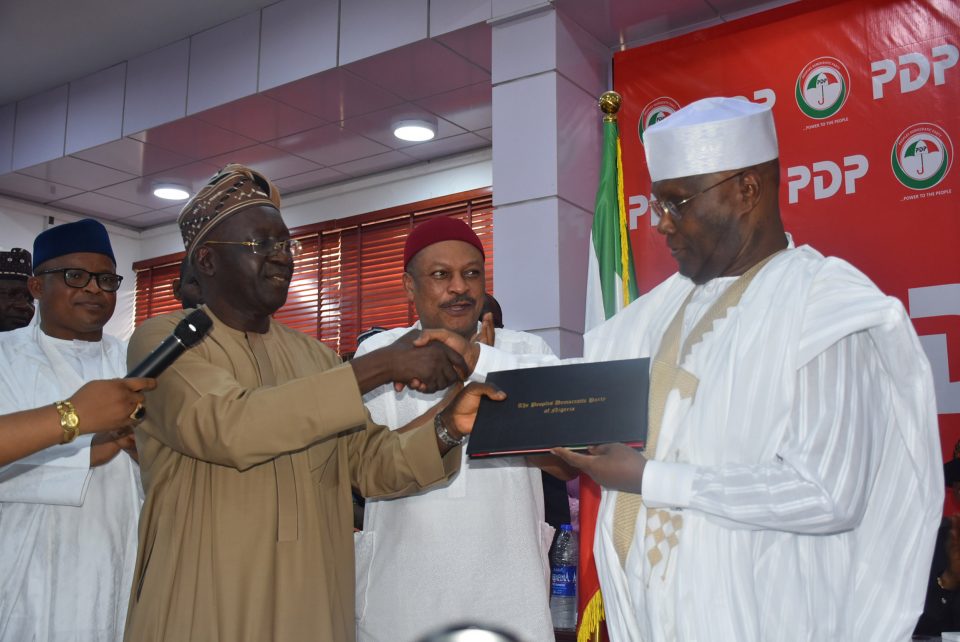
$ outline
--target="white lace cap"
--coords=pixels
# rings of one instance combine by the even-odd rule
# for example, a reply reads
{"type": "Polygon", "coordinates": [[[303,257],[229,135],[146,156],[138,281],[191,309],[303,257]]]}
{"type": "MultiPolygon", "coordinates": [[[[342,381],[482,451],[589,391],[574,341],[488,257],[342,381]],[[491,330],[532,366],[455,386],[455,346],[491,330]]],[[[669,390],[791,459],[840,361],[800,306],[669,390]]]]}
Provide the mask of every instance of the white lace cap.
{"type": "Polygon", "coordinates": [[[771,108],[739,98],[712,97],[696,101],[680,109],[644,131],[643,140],[651,182],[745,168],[778,158],[777,137],[771,108]]]}

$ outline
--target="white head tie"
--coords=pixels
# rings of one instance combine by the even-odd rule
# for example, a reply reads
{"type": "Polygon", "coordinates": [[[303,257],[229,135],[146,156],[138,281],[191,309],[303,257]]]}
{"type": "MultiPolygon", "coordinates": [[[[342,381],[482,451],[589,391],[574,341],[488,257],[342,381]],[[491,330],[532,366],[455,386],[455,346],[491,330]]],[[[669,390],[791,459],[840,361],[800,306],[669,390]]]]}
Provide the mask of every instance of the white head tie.
{"type": "Polygon", "coordinates": [[[643,132],[643,140],[651,182],[745,168],[778,158],[777,138],[771,108],[738,98],[710,97],[691,103],[648,128],[643,132]]]}

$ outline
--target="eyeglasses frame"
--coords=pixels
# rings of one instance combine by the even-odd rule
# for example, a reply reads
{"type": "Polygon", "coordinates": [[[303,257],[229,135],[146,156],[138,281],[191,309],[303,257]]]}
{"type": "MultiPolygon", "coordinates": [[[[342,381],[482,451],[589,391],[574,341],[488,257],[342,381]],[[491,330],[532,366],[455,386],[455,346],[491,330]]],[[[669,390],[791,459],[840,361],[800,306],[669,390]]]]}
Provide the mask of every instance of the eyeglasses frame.
{"type": "Polygon", "coordinates": [[[104,272],[98,273],[89,271],[82,268],[69,267],[49,269],[34,273],[34,276],[39,276],[57,273],[62,273],[65,285],[77,289],[83,289],[89,284],[91,280],[95,279],[99,288],[105,292],[110,293],[114,293],[118,291],[123,280],[124,276],[114,273],[104,272]],[[82,284],[78,285],[73,285],[67,281],[67,272],[74,271],[85,273],[87,277],[86,281],[82,284]],[[116,288],[112,289],[105,288],[101,282],[101,277],[112,277],[117,279],[116,288]]]}
{"type": "Polygon", "coordinates": [[[249,247],[252,253],[259,256],[270,256],[274,254],[283,253],[288,254],[293,258],[299,255],[302,250],[302,243],[297,239],[291,238],[281,241],[276,241],[270,250],[264,254],[257,252],[256,247],[262,242],[272,240],[270,239],[262,239],[251,241],[204,241],[204,244],[219,245],[239,245],[249,247]]]}
{"type": "Polygon", "coordinates": [[[661,219],[665,214],[669,214],[672,220],[676,223],[680,222],[684,218],[680,208],[699,196],[728,181],[743,175],[748,170],[742,170],[725,178],[690,196],[685,198],[678,202],[674,203],[668,200],[665,201],[655,200],[650,203],[650,206],[661,219]]]}

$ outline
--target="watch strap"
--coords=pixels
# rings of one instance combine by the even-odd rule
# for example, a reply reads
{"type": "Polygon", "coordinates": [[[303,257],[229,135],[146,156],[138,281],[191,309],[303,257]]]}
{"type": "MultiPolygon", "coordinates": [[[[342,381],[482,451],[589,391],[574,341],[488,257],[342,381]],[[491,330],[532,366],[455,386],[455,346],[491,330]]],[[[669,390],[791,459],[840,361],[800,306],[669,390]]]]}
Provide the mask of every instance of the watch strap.
{"type": "Polygon", "coordinates": [[[457,438],[452,435],[442,419],[442,413],[436,413],[434,420],[435,431],[440,442],[447,446],[453,447],[462,445],[466,439],[466,435],[457,438]]]}
{"type": "Polygon", "coordinates": [[[79,419],[74,406],[70,401],[59,401],[54,404],[59,414],[60,425],[63,431],[63,437],[61,443],[64,444],[72,443],[80,433],[79,419]]]}

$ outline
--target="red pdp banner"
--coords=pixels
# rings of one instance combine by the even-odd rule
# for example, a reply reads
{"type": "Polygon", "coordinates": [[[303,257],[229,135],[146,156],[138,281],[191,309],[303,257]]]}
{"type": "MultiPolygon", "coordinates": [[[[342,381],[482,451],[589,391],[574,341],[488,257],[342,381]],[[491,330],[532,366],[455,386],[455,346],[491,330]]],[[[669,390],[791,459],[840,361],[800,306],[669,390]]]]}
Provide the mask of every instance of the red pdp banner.
{"type": "Polygon", "coordinates": [[[772,105],[780,144],[782,218],[797,244],[810,244],[826,255],[842,256],[863,271],[885,292],[901,299],[909,312],[934,371],[944,457],[949,459],[960,436],[960,168],[954,162],[955,147],[960,143],[960,4],[954,0],[807,0],[674,39],[617,53],[614,58],[614,87],[624,97],[619,119],[623,151],[624,183],[639,285],[644,293],[677,269],[655,227],[656,221],[649,209],[650,186],[641,139],[643,129],[686,104],[707,96],[737,96],[772,105]]]}

